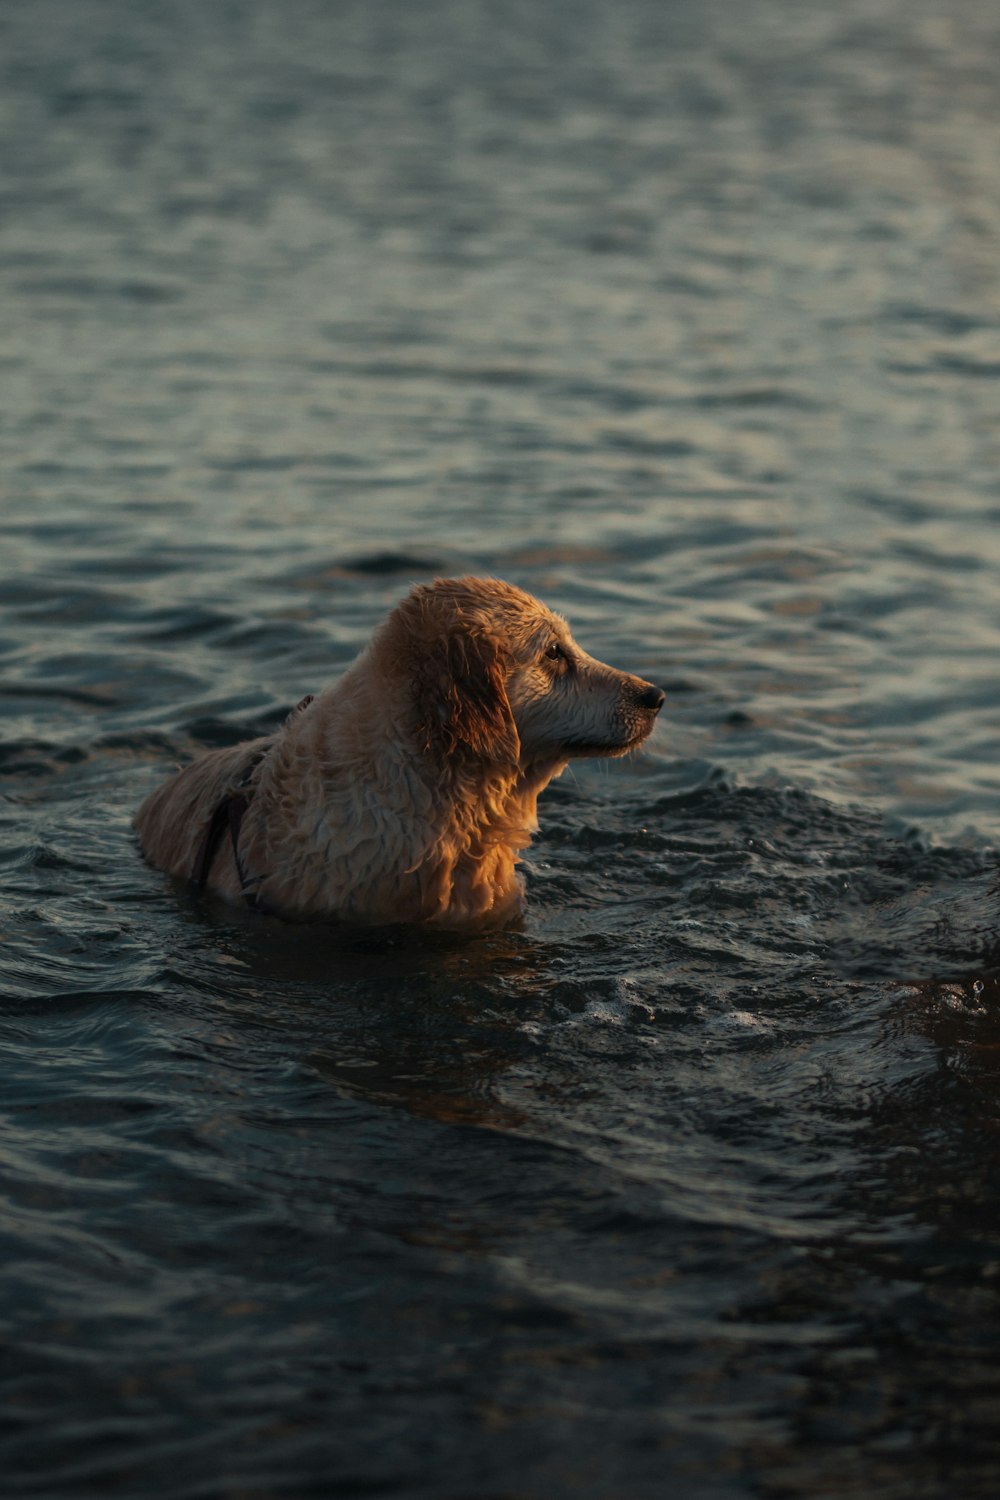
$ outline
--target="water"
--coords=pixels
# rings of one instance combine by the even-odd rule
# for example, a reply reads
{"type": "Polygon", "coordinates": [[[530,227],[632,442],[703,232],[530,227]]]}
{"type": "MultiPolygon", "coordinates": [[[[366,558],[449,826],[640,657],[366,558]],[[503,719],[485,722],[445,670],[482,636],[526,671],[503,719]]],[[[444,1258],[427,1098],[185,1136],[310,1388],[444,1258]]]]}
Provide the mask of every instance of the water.
{"type": "Polygon", "coordinates": [[[10,0],[0,15],[3,560],[0,588],[0,987],[3,1003],[1,1469],[9,1495],[191,1500],[381,1494],[440,1500],[990,1496],[1000,1474],[1000,1108],[998,406],[1000,366],[1000,18],[989,0],[620,4],[182,3],[10,0]],[[411,580],[459,570],[506,576],[564,611],[589,651],[664,684],[669,699],[649,752],[626,763],[581,765],[544,796],[524,928],[476,941],[294,928],[194,898],[139,862],[128,825],[134,807],[168,767],[199,749],[261,732],[344,667],[411,580]]]}

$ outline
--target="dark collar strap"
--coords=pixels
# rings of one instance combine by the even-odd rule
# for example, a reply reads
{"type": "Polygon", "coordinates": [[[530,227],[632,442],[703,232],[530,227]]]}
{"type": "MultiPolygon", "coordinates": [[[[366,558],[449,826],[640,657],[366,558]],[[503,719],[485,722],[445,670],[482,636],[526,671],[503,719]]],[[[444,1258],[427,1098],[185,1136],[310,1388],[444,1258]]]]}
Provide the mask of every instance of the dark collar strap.
{"type": "Polygon", "coordinates": [[[229,816],[229,798],[225,798],[215,809],[200,847],[199,854],[191,875],[192,882],[200,891],[205,888],[212,863],[229,816]]]}
{"type": "Polygon", "coordinates": [[[243,819],[250,805],[252,794],[249,784],[255,771],[267,750],[256,756],[246,768],[238,786],[217,804],[210,820],[191,875],[192,882],[198,890],[204,890],[220,842],[228,828],[241,891],[249,905],[258,906],[257,898],[239,852],[239,840],[243,819]]]}
{"type": "MultiPolygon", "coordinates": [[[[270,747],[266,746],[265,750],[256,755],[245,769],[242,777],[236,788],[217,805],[210,820],[191,875],[194,886],[200,891],[205,889],[212,864],[227,827],[230,835],[234,860],[242,894],[250,907],[260,907],[254,887],[259,881],[248,876],[239,851],[239,840],[243,819],[250,805],[252,794],[250,783],[254,773],[270,747]]],[[[314,695],[308,695],[298,703],[292,714],[300,712],[314,702],[314,695]]]]}
{"type": "Polygon", "coordinates": [[[239,839],[243,819],[250,804],[250,798],[243,792],[237,791],[224,798],[215,808],[191,876],[192,882],[198,890],[204,890],[207,884],[209,873],[220,842],[227,828],[230,835],[234,859],[242,893],[248,904],[255,907],[258,903],[239,852],[239,839]]]}

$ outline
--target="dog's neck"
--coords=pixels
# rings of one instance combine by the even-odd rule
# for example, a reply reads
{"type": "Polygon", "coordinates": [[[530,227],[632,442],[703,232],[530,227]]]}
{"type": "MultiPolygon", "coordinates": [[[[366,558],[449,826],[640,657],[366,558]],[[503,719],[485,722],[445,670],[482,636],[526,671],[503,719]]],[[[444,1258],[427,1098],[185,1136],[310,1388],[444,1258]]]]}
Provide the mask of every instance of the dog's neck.
{"type": "Polygon", "coordinates": [[[457,758],[444,767],[421,762],[421,778],[429,777],[440,794],[433,802],[434,813],[426,825],[424,850],[414,873],[424,899],[420,919],[454,926],[504,924],[521,913],[524,883],[515,866],[537,827],[536,797],[549,777],[540,780],[536,774],[526,776],[518,765],[486,765],[457,758]]]}
{"type": "Polygon", "coordinates": [[[349,715],[313,716],[307,711],[289,721],[269,755],[258,786],[259,805],[247,815],[248,859],[261,878],[261,897],[281,909],[297,909],[304,917],[337,907],[358,921],[427,923],[455,928],[505,925],[521,912],[524,883],[515,866],[537,827],[536,798],[561,765],[508,763],[496,765],[468,756],[434,757],[415,740],[355,702],[349,715]],[[255,835],[255,825],[263,829],[267,807],[281,806],[282,849],[255,835]],[[296,884],[287,888],[278,871],[287,871],[296,884]]]}

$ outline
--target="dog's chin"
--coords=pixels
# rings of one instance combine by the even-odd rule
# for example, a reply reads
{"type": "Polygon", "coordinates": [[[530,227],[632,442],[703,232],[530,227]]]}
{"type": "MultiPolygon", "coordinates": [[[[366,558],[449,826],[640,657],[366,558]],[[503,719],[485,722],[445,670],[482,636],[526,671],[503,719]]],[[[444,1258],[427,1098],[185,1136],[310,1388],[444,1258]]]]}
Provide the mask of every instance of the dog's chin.
{"type": "Polygon", "coordinates": [[[637,750],[647,739],[651,730],[651,726],[635,733],[626,739],[608,742],[604,742],[577,740],[565,742],[561,748],[562,754],[568,758],[621,758],[637,750]]]}

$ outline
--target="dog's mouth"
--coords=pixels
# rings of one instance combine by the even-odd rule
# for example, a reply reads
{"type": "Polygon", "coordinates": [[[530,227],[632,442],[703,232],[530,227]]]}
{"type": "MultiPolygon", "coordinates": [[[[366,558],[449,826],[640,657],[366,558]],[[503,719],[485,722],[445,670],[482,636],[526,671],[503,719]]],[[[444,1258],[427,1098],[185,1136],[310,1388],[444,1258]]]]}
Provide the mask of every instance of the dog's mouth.
{"type": "Polygon", "coordinates": [[[616,736],[601,740],[579,737],[565,741],[564,752],[573,757],[598,757],[615,758],[625,756],[639,748],[649,737],[654,727],[663,698],[661,693],[656,703],[636,705],[629,703],[614,727],[618,730],[616,736]]]}
{"type": "Polygon", "coordinates": [[[579,714],[575,733],[571,723],[565,726],[563,738],[551,723],[539,727],[533,722],[530,712],[526,715],[527,722],[519,726],[525,762],[546,758],[556,761],[580,758],[621,758],[638,749],[650,737],[665,696],[661,690],[637,679],[635,688],[629,679],[626,691],[619,693],[602,713],[579,714]],[[588,728],[600,733],[585,733],[588,728]]]}
{"type": "Polygon", "coordinates": [[[579,739],[564,742],[562,749],[572,757],[597,757],[614,758],[624,756],[639,748],[650,735],[652,724],[632,733],[624,740],[602,742],[579,739]]]}

